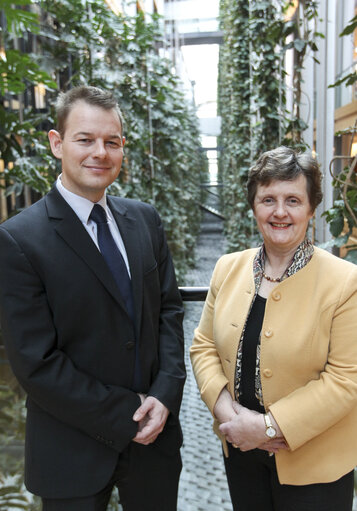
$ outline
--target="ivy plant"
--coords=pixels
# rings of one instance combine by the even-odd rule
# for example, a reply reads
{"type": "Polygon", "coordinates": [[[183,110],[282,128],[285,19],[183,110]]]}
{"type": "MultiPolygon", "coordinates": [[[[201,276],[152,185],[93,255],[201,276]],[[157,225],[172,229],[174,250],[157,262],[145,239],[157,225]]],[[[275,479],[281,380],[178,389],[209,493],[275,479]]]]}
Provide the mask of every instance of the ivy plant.
{"type": "Polygon", "coordinates": [[[222,133],[219,144],[224,148],[219,163],[219,173],[224,185],[222,194],[223,198],[222,203],[227,220],[225,225],[229,251],[243,249],[257,242],[257,234],[251,211],[246,198],[246,185],[249,168],[257,155],[278,143],[280,131],[279,108],[280,96],[279,92],[280,82],[279,68],[281,56],[277,52],[276,48],[279,38],[272,29],[276,21],[276,9],[271,1],[248,2],[241,0],[234,2],[221,0],[220,7],[221,28],[224,33],[224,42],[220,52],[219,87],[219,113],[222,118],[222,133]]]}
{"type": "MultiPolygon", "coordinates": [[[[316,0],[301,0],[295,11],[294,17],[288,21],[280,21],[281,32],[280,37],[283,42],[283,53],[290,49],[294,49],[293,87],[292,91],[293,95],[293,110],[284,112],[286,119],[285,136],[282,143],[286,145],[291,145],[297,149],[306,150],[308,146],[304,139],[303,133],[307,129],[308,125],[301,115],[303,72],[306,57],[310,54],[315,62],[319,63],[314,54],[318,49],[316,41],[320,38],[324,38],[323,34],[317,31],[318,6],[319,2],[316,0]],[[287,43],[287,38],[293,34],[293,39],[287,43]]],[[[283,8],[284,15],[288,9],[296,6],[294,0],[288,0],[283,8]]]]}
{"type": "MultiPolygon", "coordinates": [[[[344,84],[347,86],[353,85],[357,80],[357,72],[355,69],[353,72],[349,73],[342,77],[333,84],[329,85],[329,87],[336,87],[342,84],[344,84]]],[[[357,15],[356,15],[349,21],[347,25],[344,29],[339,35],[339,37],[342,37],[347,36],[353,34],[355,30],[357,27],[357,15]]]]}
{"type": "Polygon", "coordinates": [[[219,144],[224,148],[219,164],[219,173],[223,182],[222,205],[227,220],[225,225],[229,251],[243,249],[257,243],[257,233],[246,197],[246,184],[249,167],[261,153],[282,144],[305,149],[306,145],[303,134],[308,124],[301,118],[302,72],[306,56],[317,49],[316,38],[322,35],[316,31],[317,2],[312,0],[301,1],[292,20],[285,20],[286,9],[295,5],[291,0],[280,4],[272,0],[236,1],[221,0],[220,7],[221,28],[224,33],[224,41],[220,54],[219,93],[219,112],[222,118],[222,134],[219,144]],[[296,65],[294,66],[293,87],[294,107],[292,112],[288,111],[286,105],[286,97],[285,72],[283,64],[284,55],[290,48],[294,49],[296,65]],[[293,34],[293,40],[287,43],[287,38],[293,34]]]}
{"type": "Polygon", "coordinates": [[[23,462],[22,449],[25,431],[25,404],[23,395],[16,392],[5,382],[0,381],[0,509],[9,510],[17,510],[21,509],[29,511],[40,511],[39,501],[25,489],[23,479],[23,462]],[[13,455],[14,448],[17,448],[20,452],[18,456],[13,455]]]}
{"type": "Polygon", "coordinates": [[[333,246],[340,248],[347,245],[347,249],[345,259],[357,264],[357,244],[350,241],[350,238],[353,232],[357,227],[357,181],[356,177],[357,173],[357,158],[354,158],[350,166],[344,168],[337,176],[333,176],[333,185],[336,197],[333,204],[333,207],[326,211],[322,214],[328,223],[330,231],[334,238],[329,242],[325,243],[322,247],[327,248],[333,246]]]}
{"type": "MultiPolygon", "coordinates": [[[[322,213],[328,223],[333,239],[322,246],[326,247],[334,246],[338,248],[345,247],[346,251],[345,259],[357,264],[357,244],[351,241],[351,236],[356,236],[357,224],[357,157],[350,160],[352,160],[350,165],[346,167],[337,175],[332,174],[335,199],[332,208],[322,213]]],[[[346,75],[328,87],[337,87],[344,83],[346,87],[352,85],[357,81],[357,73],[355,71],[346,75]]],[[[352,34],[357,27],[357,16],[354,16],[340,34],[340,38],[352,34]]],[[[352,133],[351,147],[356,131],[356,123],[355,126],[343,131],[346,133],[352,133]]],[[[340,132],[335,135],[342,135],[344,132],[340,132]]]]}
{"type": "Polygon", "coordinates": [[[1,50],[0,63],[0,158],[4,161],[7,190],[9,194],[15,189],[20,192],[24,183],[46,192],[49,186],[43,173],[43,168],[38,158],[33,157],[35,149],[40,149],[44,142],[46,134],[38,128],[45,118],[44,114],[39,114],[31,108],[11,109],[11,102],[28,93],[33,86],[40,84],[48,90],[53,90],[57,87],[51,76],[38,64],[32,54],[21,50],[16,47],[21,39],[23,49],[28,47],[30,37],[40,31],[38,15],[25,8],[31,5],[31,0],[1,0],[1,13],[5,22],[0,28],[0,46],[1,50]]]}

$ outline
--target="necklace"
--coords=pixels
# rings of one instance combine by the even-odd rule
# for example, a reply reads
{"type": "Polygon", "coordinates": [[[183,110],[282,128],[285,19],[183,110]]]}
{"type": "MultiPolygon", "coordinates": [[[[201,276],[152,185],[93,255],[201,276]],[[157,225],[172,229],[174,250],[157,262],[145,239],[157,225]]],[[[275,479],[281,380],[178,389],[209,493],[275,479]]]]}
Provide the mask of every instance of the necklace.
{"type": "Polygon", "coordinates": [[[269,276],[263,271],[262,270],[262,274],[265,279],[271,282],[276,282],[278,283],[282,281],[282,277],[274,278],[269,276]]]}

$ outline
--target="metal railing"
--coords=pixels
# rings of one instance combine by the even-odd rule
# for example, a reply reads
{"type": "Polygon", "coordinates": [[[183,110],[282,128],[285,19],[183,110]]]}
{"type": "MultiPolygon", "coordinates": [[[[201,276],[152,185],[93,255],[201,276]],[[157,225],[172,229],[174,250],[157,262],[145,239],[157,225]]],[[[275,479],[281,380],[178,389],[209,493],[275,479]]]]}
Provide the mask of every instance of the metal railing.
{"type": "Polygon", "coordinates": [[[209,287],[179,287],[179,290],[181,294],[182,300],[185,302],[201,301],[205,301],[208,291],[209,287]]]}

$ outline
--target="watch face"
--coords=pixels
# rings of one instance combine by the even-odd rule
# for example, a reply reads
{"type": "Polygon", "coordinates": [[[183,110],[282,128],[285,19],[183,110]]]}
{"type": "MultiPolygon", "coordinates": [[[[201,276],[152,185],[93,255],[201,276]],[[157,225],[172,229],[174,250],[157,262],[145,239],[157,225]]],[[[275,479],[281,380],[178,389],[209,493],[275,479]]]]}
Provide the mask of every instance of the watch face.
{"type": "Polygon", "coordinates": [[[276,430],[272,427],[268,427],[266,430],[266,435],[270,438],[274,438],[276,435],[276,430]]]}

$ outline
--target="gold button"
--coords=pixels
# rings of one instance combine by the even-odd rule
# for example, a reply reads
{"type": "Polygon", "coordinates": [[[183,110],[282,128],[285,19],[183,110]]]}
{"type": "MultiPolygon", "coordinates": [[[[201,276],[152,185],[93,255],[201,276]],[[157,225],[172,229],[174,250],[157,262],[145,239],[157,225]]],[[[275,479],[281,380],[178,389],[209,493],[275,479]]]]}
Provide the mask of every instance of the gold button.
{"type": "Polygon", "coordinates": [[[273,293],[273,298],[275,301],[279,301],[281,298],[281,293],[277,291],[273,293]]]}
{"type": "Polygon", "coordinates": [[[265,337],[268,338],[272,337],[273,335],[273,331],[271,329],[267,329],[264,333],[265,337]]]}
{"type": "Polygon", "coordinates": [[[273,374],[272,370],[268,368],[263,370],[263,375],[268,378],[270,378],[273,374]]]}

